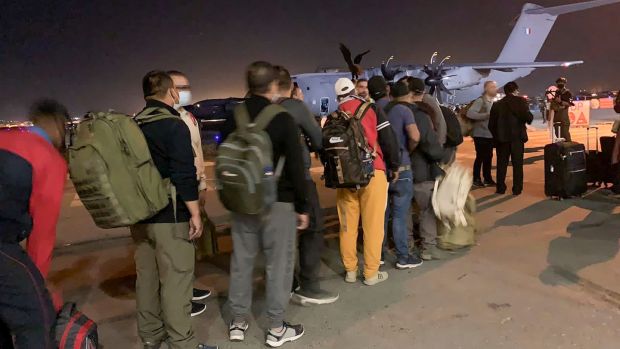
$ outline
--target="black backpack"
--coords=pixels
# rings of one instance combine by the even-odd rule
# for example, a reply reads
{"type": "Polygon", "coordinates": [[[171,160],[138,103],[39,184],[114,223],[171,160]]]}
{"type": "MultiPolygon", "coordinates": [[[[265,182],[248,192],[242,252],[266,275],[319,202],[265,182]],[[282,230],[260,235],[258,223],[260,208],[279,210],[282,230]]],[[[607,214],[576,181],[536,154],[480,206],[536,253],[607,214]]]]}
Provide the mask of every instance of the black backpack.
{"type": "Polygon", "coordinates": [[[326,123],[323,128],[323,156],[325,185],[329,188],[354,188],[358,189],[367,186],[374,174],[374,152],[368,144],[361,122],[367,111],[372,107],[372,103],[362,103],[352,116],[340,110],[329,115],[326,123]]]}
{"type": "Polygon", "coordinates": [[[461,125],[457,116],[452,110],[446,107],[440,106],[441,110],[446,123],[447,130],[445,147],[455,147],[463,143],[463,136],[462,132],[461,125]]]}

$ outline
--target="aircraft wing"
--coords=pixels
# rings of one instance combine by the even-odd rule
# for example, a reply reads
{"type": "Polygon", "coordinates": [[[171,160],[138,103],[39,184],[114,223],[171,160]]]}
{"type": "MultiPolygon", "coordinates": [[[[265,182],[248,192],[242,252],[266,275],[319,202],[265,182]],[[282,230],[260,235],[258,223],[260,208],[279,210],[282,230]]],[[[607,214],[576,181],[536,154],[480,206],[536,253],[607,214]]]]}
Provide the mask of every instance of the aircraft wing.
{"type": "Polygon", "coordinates": [[[496,70],[506,72],[510,72],[516,69],[523,68],[537,68],[560,67],[569,67],[573,65],[581,64],[585,63],[582,61],[560,61],[556,62],[527,62],[505,63],[504,62],[498,63],[481,63],[465,64],[451,65],[445,68],[455,68],[468,67],[477,70],[496,70]]]}

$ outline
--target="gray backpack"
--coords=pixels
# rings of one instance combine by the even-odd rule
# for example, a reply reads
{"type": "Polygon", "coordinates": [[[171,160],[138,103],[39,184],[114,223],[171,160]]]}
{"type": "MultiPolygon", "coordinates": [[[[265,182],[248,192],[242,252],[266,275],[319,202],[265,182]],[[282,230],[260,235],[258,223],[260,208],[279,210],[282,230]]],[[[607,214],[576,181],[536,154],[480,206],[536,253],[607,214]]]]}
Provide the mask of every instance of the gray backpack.
{"type": "Polygon", "coordinates": [[[215,168],[219,198],[225,208],[232,212],[247,214],[260,214],[270,207],[277,199],[277,182],[284,166],[284,157],[280,158],[275,169],[273,165],[273,156],[271,139],[264,129],[278,113],[286,112],[283,107],[273,104],[263,108],[252,124],[245,103],[235,106],[234,113],[237,129],[226,138],[219,148],[215,168]]]}

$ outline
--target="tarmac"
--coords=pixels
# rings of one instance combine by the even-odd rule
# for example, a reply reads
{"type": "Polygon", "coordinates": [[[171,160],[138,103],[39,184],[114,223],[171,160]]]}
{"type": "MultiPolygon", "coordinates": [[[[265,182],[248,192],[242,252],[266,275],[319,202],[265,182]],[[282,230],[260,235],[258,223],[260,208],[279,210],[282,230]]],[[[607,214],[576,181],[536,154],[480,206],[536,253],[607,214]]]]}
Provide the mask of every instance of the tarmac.
{"type": "MultiPolygon", "coordinates": [[[[306,335],[295,343],[286,344],[284,348],[426,348],[430,349],[543,348],[620,348],[620,260],[618,256],[620,233],[620,201],[603,189],[591,190],[584,198],[556,201],[544,196],[543,147],[548,142],[549,134],[539,124],[530,133],[526,156],[524,193],[518,196],[494,194],[494,187],[473,190],[478,203],[477,219],[479,232],[476,246],[453,254],[447,260],[426,262],[418,268],[408,271],[395,270],[391,259],[384,268],[390,276],[387,282],[371,287],[361,284],[345,284],[338,249],[334,191],[319,186],[320,196],[329,223],[321,273],[322,287],[340,294],[339,301],[331,305],[306,307],[290,304],[286,319],[293,323],[304,323],[306,335]]],[[[63,292],[65,300],[77,302],[81,309],[98,323],[100,340],[104,349],[140,348],[135,319],[135,307],[133,247],[127,229],[103,230],[96,228],[68,182],[58,230],[58,240],[49,281],[63,292]]],[[[194,319],[197,338],[223,348],[264,348],[264,295],[263,268],[255,269],[254,318],[244,344],[227,341],[226,302],[229,256],[223,253],[196,265],[196,286],[212,289],[214,293],[206,302],[208,308],[206,313],[194,319]]],[[[217,223],[226,224],[227,216],[212,189],[209,193],[209,213],[217,223]]],[[[470,167],[474,157],[473,142],[467,138],[458,151],[458,161],[470,167]]],[[[576,141],[585,142],[585,129],[572,129],[576,141]]],[[[601,125],[600,135],[610,134],[610,124],[601,125]]],[[[319,182],[320,170],[317,164],[312,173],[319,182]]]]}

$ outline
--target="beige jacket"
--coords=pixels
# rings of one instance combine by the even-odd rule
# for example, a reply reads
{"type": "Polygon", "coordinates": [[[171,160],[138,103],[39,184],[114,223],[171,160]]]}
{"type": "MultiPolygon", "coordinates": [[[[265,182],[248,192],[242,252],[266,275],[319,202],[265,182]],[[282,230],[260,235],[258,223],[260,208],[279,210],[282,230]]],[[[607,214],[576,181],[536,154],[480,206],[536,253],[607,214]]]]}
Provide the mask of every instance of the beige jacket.
{"type": "Polygon", "coordinates": [[[190,113],[183,108],[179,108],[179,112],[183,121],[185,122],[189,129],[191,137],[191,142],[194,153],[194,160],[197,173],[197,178],[199,182],[199,190],[202,191],[207,189],[207,181],[205,171],[205,167],[202,146],[200,131],[200,121],[198,120],[190,113]]]}

